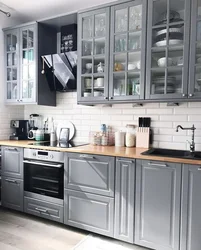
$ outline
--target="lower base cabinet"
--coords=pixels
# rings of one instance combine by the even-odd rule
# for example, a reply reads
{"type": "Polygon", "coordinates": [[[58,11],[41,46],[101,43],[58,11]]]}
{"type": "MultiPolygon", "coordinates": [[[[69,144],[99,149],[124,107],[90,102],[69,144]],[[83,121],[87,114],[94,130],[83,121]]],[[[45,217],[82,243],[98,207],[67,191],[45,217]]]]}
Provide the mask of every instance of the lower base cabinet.
{"type": "Polygon", "coordinates": [[[69,190],[64,190],[64,224],[72,226],[100,234],[112,237],[114,236],[114,218],[113,220],[114,212],[114,198],[92,194],[77,191],[69,190]]]}
{"type": "Polygon", "coordinates": [[[116,174],[115,197],[115,217],[114,236],[115,238],[126,242],[133,243],[134,241],[134,210],[135,188],[135,160],[117,158],[116,163],[116,174]]]}
{"type": "MultiPolygon", "coordinates": [[[[135,244],[158,250],[179,250],[180,240],[180,225],[181,191],[181,171],[182,167],[181,164],[170,163],[153,161],[137,160],[136,173],[136,195],[135,218],[135,244]]],[[[196,250],[192,248],[188,250],[196,250]]]]}
{"type": "Polygon", "coordinates": [[[23,181],[21,180],[8,177],[2,176],[2,206],[8,208],[13,209],[19,211],[23,211],[23,189],[24,189],[23,185],[23,181]]]}
{"type": "Polygon", "coordinates": [[[48,219],[54,221],[62,223],[64,222],[63,210],[63,206],[59,206],[59,205],[47,202],[44,201],[26,197],[24,199],[24,212],[41,217],[42,218],[48,219]]]}
{"type": "Polygon", "coordinates": [[[182,191],[181,222],[181,250],[201,250],[201,214],[200,216],[201,210],[201,166],[195,165],[184,165],[183,170],[183,180],[182,191]]]}

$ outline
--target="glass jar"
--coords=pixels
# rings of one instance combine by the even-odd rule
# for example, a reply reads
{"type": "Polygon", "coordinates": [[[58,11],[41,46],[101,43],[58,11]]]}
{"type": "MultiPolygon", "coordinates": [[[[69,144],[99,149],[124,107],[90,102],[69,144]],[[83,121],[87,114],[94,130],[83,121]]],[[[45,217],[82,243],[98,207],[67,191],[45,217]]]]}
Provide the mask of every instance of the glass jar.
{"type": "Polygon", "coordinates": [[[135,133],[135,125],[129,125],[129,124],[125,127],[127,128],[126,133],[126,143],[125,141],[126,147],[134,147],[135,145],[136,138],[135,133]]]}

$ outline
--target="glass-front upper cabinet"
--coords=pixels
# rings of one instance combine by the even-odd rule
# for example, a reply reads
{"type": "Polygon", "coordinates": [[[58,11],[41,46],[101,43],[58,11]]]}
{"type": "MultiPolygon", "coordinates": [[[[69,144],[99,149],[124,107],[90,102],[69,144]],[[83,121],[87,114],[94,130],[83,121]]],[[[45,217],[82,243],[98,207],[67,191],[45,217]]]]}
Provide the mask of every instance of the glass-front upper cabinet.
{"type": "Polygon", "coordinates": [[[98,10],[92,11],[85,13],[79,15],[78,26],[78,39],[79,43],[78,48],[79,61],[78,66],[78,91],[79,95],[78,97],[80,101],[100,101],[108,99],[108,85],[109,49],[109,8],[104,8],[98,10]]]}
{"type": "Polygon", "coordinates": [[[192,2],[191,25],[191,38],[190,59],[190,63],[189,67],[190,69],[189,90],[189,98],[194,98],[201,97],[201,0],[193,0],[192,2]]]}
{"type": "Polygon", "coordinates": [[[12,30],[10,30],[5,32],[5,67],[6,73],[5,71],[6,91],[6,102],[16,102],[19,98],[19,87],[18,89],[19,81],[19,31],[16,29],[12,30]]]}
{"type": "Polygon", "coordinates": [[[20,41],[21,39],[20,48],[20,63],[21,67],[20,82],[20,100],[25,103],[27,103],[32,102],[30,103],[36,102],[36,49],[36,25],[29,25],[31,26],[27,26],[20,29],[20,41]]]}
{"type": "Polygon", "coordinates": [[[147,85],[146,90],[146,99],[176,99],[187,98],[188,90],[189,47],[190,25],[190,0],[148,0],[148,22],[147,45],[147,68],[146,81],[147,85]]]}
{"type": "Polygon", "coordinates": [[[110,62],[110,66],[109,99],[118,100],[127,100],[144,99],[145,68],[145,62],[146,40],[146,19],[147,1],[141,0],[134,1],[114,6],[111,9],[111,29],[110,62]]]}

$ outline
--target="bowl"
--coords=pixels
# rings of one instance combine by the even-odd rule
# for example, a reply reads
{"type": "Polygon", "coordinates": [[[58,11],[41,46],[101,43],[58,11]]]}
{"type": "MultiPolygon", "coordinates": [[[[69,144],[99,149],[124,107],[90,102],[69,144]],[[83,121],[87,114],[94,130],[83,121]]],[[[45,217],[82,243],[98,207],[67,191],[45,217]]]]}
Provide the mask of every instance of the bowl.
{"type": "Polygon", "coordinates": [[[136,69],[136,63],[129,63],[128,66],[128,70],[132,70],[136,69]]]}
{"type": "Polygon", "coordinates": [[[173,64],[173,59],[171,58],[167,58],[167,60],[166,62],[166,57],[162,57],[164,58],[160,58],[157,62],[159,67],[163,67],[172,66],[173,64]]]}
{"type": "Polygon", "coordinates": [[[98,91],[94,91],[94,97],[102,96],[102,92],[98,91]]]}
{"type": "Polygon", "coordinates": [[[104,78],[97,78],[96,81],[96,87],[104,87],[104,78]]]}

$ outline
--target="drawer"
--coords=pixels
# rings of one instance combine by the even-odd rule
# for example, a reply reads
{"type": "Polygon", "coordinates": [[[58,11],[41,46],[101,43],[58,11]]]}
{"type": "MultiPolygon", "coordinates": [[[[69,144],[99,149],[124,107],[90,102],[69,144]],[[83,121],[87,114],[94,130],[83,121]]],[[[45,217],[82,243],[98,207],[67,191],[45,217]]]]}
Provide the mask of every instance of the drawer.
{"type": "Polygon", "coordinates": [[[5,207],[19,211],[23,211],[23,192],[24,194],[23,187],[23,181],[21,180],[2,176],[2,181],[1,179],[2,185],[1,191],[2,201],[2,206],[5,207]]]}
{"type": "Polygon", "coordinates": [[[65,158],[65,169],[64,174],[65,188],[68,189],[80,191],[107,196],[114,197],[114,180],[115,158],[113,157],[84,154],[68,153],[65,158]]]}
{"type": "Polygon", "coordinates": [[[64,224],[76,227],[96,233],[112,237],[114,236],[114,199],[109,197],[102,196],[75,191],[69,190],[65,190],[64,207],[64,224]]]}
{"type": "Polygon", "coordinates": [[[50,203],[43,201],[31,198],[25,197],[24,200],[24,212],[41,217],[47,219],[62,223],[63,223],[64,218],[63,213],[63,206],[60,206],[56,204],[50,203]]]}

